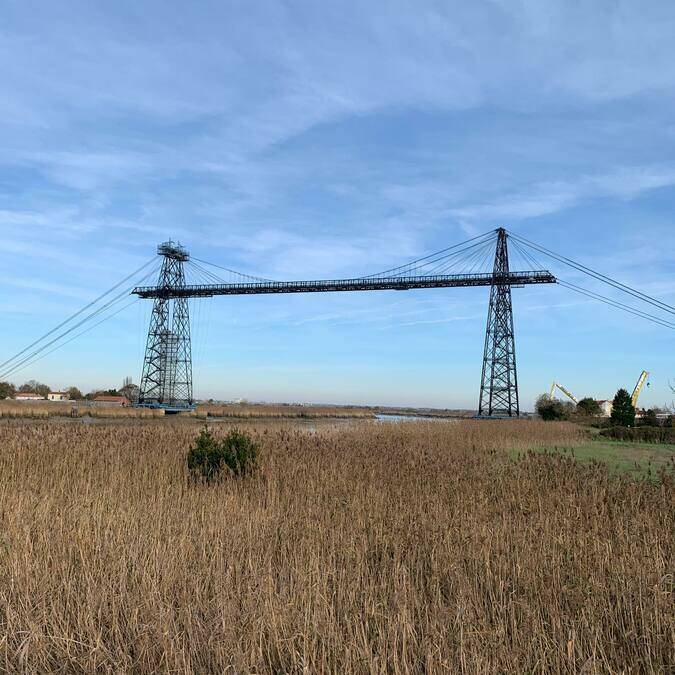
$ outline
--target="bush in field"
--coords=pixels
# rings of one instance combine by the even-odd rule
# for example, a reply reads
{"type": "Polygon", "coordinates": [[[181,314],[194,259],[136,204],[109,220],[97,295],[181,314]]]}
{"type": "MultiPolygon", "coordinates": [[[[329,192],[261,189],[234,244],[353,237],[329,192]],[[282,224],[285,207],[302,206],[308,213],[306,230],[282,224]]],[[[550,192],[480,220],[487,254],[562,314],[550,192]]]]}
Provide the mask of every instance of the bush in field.
{"type": "Polygon", "coordinates": [[[542,394],[537,400],[535,407],[536,412],[543,420],[548,421],[564,420],[568,419],[574,410],[574,406],[563,402],[557,399],[551,399],[547,394],[542,394]]]}
{"type": "Polygon", "coordinates": [[[188,469],[193,477],[210,482],[217,478],[224,467],[231,475],[241,477],[252,473],[257,467],[258,447],[248,435],[236,429],[232,429],[225,438],[218,441],[205,426],[195,441],[195,445],[190,447],[187,457],[187,463],[188,469]]]}
{"type": "Polygon", "coordinates": [[[652,427],[656,427],[661,426],[657,411],[656,409],[648,409],[641,418],[638,423],[641,426],[652,427]]]}
{"type": "Polygon", "coordinates": [[[587,397],[580,400],[577,405],[577,412],[583,415],[588,416],[598,416],[601,411],[599,403],[594,398],[587,397]]]}
{"type": "Polygon", "coordinates": [[[611,420],[614,425],[627,427],[634,426],[636,411],[629,394],[625,389],[619,389],[613,400],[613,407],[611,415],[611,420]]]}

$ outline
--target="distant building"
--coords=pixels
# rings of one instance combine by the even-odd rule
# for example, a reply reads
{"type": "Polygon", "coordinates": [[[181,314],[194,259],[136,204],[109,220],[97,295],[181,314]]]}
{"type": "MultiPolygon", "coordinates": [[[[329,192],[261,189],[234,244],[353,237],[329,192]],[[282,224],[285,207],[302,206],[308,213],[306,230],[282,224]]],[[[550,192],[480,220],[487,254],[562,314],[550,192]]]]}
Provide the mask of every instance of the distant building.
{"type": "Polygon", "coordinates": [[[598,403],[600,407],[601,412],[601,416],[606,417],[610,417],[613,409],[613,401],[609,400],[599,400],[598,403]]]}
{"type": "Polygon", "coordinates": [[[69,397],[67,392],[50,392],[48,396],[48,401],[68,401],[69,397]]]}
{"type": "Polygon", "coordinates": [[[45,400],[43,396],[35,392],[20,392],[15,395],[15,400],[20,401],[28,401],[45,400]]]}
{"type": "Polygon", "coordinates": [[[98,395],[93,398],[93,402],[95,405],[108,406],[127,407],[131,405],[130,400],[125,396],[98,395]]]}

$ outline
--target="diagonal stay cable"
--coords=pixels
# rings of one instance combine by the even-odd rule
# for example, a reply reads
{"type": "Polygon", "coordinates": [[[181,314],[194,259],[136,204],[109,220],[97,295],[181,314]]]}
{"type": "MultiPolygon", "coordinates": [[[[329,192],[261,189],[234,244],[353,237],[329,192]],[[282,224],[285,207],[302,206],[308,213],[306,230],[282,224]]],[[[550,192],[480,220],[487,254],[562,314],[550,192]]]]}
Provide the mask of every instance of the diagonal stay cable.
{"type": "Polygon", "coordinates": [[[389,272],[383,272],[373,276],[383,277],[384,276],[399,276],[406,275],[410,276],[414,275],[425,276],[436,274],[439,267],[452,267],[459,261],[470,251],[492,241],[488,232],[486,234],[450,248],[450,252],[446,249],[429,255],[417,261],[414,261],[398,268],[394,268],[394,275],[389,272]]]}
{"type": "Polygon", "coordinates": [[[129,303],[126,304],[116,311],[90,326],[64,342],[55,346],[46,352],[38,355],[30,361],[13,369],[9,374],[14,374],[21,371],[52,353],[60,349],[85,334],[89,332],[98,326],[113,318],[129,307],[140,301],[140,297],[137,297],[129,303]]]}
{"type": "MultiPolygon", "coordinates": [[[[131,285],[100,307],[74,325],[64,331],[51,340],[10,366],[0,377],[6,378],[29,361],[51,346],[57,343],[64,337],[68,335],[78,328],[120,302],[126,296],[130,293],[135,285],[131,285]]],[[[156,271],[152,270],[147,275],[140,280],[142,282],[156,271]]]]}
{"type": "Polygon", "coordinates": [[[477,242],[460,250],[443,257],[439,262],[436,260],[426,264],[434,264],[435,266],[426,272],[425,276],[431,276],[435,274],[447,274],[449,270],[456,268],[464,263],[476,253],[482,251],[484,247],[491,248],[492,244],[491,240],[477,242]]]}
{"type": "Polygon", "coordinates": [[[202,267],[192,260],[191,260],[186,263],[186,265],[196,276],[201,284],[224,284],[228,282],[202,267]]]}
{"type": "Polygon", "coordinates": [[[492,240],[488,239],[473,243],[451,253],[440,255],[431,253],[430,260],[409,270],[409,274],[414,270],[415,274],[421,276],[432,276],[441,273],[446,274],[447,271],[465,263],[468,258],[472,256],[476,249],[480,249],[484,246],[492,247],[492,240]]]}
{"type": "Polygon", "coordinates": [[[464,269],[464,272],[472,274],[476,272],[479,269],[483,269],[482,265],[486,255],[495,255],[490,244],[489,244],[482,249],[480,249],[468,260],[464,269]]]}
{"type": "MultiPolygon", "coordinates": [[[[158,265],[156,258],[152,260],[157,264],[152,269],[137,282],[135,282],[123,290],[106,303],[64,331],[29,354],[13,364],[0,375],[0,378],[4,378],[11,374],[19,367],[84,324],[88,321],[94,318],[118,302],[124,297],[130,293],[137,284],[142,282],[154,274],[158,265]]],[[[24,354],[30,347],[23,349],[21,354],[24,354]]],[[[33,346],[42,341],[38,340],[33,346]]],[[[83,311],[78,311],[78,316],[83,311]]],[[[53,334],[54,328],[50,333],[53,334]]],[[[15,361],[14,358],[9,361],[15,361]]],[[[92,307],[90,302],[89,307],[92,307]]]]}
{"type": "Polygon", "coordinates": [[[558,279],[557,284],[581,294],[632,314],[671,329],[675,330],[675,323],[669,321],[660,317],[649,314],[638,309],[589,290],[568,282],[558,279]]]}
{"type": "MultiPolygon", "coordinates": [[[[479,245],[478,248],[469,252],[459,260],[452,264],[451,269],[454,274],[466,273],[473,262],[475,258],[479,257],[484,246],[492,246],[490,241],[483,243],[482,241],[479,245]]],[[[443,273],[446,274],[449,270],[443,268],[443,273]]]]}
{"type": "Polygon", "coordinates": [[[664,311],[675,315],[675,307],[650,296],[621,282],[619,282],[603,274],[574,261],[564,256],[558,254],[546,248],[517,235],[510,233],[511,238],[548,256],[611,286],[664,311]]]}
{"type": "MultiPolygon", "coordinates": [[[[664,318],[653,315],[636,308],[598,293],[557,278],[557,283],[561,286],[567,288],[585,296],[596,300],[613,307],[640,317],[657,324],[670,328],[675,329],[675,323],[671,322],[664,318]]],[[[527,250],[523,248],[514,240],[513,243],[516,249],[531,263],[536,265],[540,265],[536,258],[531,255],[527,250]]]]}
{"type": "Polygon", "coordinates": [[[215,264],[192,256],[191,259],[203,264],[209,265],[216,268],[239,276],[257,281],[264,282],[269,282],[273,281],[273,280],[252,275],[245,274],[232,269],[215,264]]]}
{"type": "Polygon", "coordinates": [[[395,273],[401,270],[405,270],[410,268],[418,263],[428,260],[432,258],[437,258],[443,254],[471,243],[483,238],[496,235],[494,231],[489,231],[460,243],[420,258],[409,262],[407,264],[392,268],[373,274],[362,277],[360,278],[368,279],[379,276],[388,275],[395,273]]]}
{"type": "Polygon", "coordinates": [[[155,256],[143,265],[92,301],[60,323],[42,336],[2,363],[0,363],[0,369],[14,361],[20,356],[33,347],[37,345],[55,332],[86,311],[115,290],[156,261],[155,256]]]}
{"type": "Polygon", "coordinates": [[[532,254],[523,246],[518,243],[515,239],[511,239],[511,243],[515,248],[523,257],[528,265],[533,265],[533,269],[544,269],[545,266],[532,254]]]}

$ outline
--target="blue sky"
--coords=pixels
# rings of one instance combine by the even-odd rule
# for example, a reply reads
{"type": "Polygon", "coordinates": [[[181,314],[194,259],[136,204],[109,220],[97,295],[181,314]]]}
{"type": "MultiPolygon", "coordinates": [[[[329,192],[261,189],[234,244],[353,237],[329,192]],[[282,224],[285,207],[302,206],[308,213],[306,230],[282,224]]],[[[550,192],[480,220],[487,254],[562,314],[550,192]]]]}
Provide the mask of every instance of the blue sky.
{"type": "MultiPolygon", "coordinates": [[[[675,305],[675,76],[675,5],[670,2],[499,2],[194,2],[40,3],[8,0],[0,4],[0,191],[2,354],[10,356],[151,257],[160,241],[177,238],[197,257],[246,272],[278,279],[350,276],[375,273],[501,225],[675,305]]],[[[218,298],[194,304],[195,394],[204,397],[476,407],[488,290],[451,289],[415,292],[218,298]]],[[[674,332],[593,302],[562,288],[545,286],[514,290],[521,398],[526,409],[555,377],[579,395],[610,397],[620,385],[631,388],[643,367],[653,373],[643,403],[657,405],[672,399],[667,380],[675,378],[674,332]]],[[[59,388],[75,383],[84,390],[119,385],[126,374],[138,381],[150,306],[140,301],[90,333],[11,377],[18,383],[33,377],[59,388]]]]}

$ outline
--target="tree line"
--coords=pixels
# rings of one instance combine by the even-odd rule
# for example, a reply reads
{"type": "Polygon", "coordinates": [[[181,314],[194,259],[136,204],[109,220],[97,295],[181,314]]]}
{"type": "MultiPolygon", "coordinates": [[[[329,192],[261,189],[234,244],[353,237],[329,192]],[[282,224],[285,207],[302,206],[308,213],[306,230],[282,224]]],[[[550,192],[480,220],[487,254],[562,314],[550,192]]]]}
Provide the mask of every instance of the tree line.
{"type": "MultiPolygon", "coordinates": [[[[590,397],[583,398],[576,404],[552,398],[547,394],[542,394],[537,400],[535,407],[536,412],[542,419],[547,421],[597,417],[601,415],[601,407],[598,401],[590,397]]],[[[636,425],[637,410],[633,405],[631,396],[626,389],[620,388],[617,392],[612,402],[612,409],[610,417],[610,423],[615,426],[632,427],[636,425]]],[[[669,412],[651,408],[639,420],[639,424],[643,426],[659,426],[663,424],[675,425],[675,411],[670,411],[671,415],[664,419],[662,412],[669,412]]]]}
{"type": "MultiPolygon", "coordinates": [[[[91,400],[100,395],[119,396],[125,396],[132,402],[138,400],[139,387],[131,382],[131,378],[125,378],[123,385],[119,389],[115,388],[104,390],[94,390],[85,395],[81,391],[77,386],[71,386],[62,391],[68,395],[68,400],[91,400]]],[[[34,393],[46,399],[50,393],[54,390],[48,385],[33,379],[32,379],[18,386],[8,381],[0,381],[0,400],[15,397],[17,393],[34,393]]]]}

